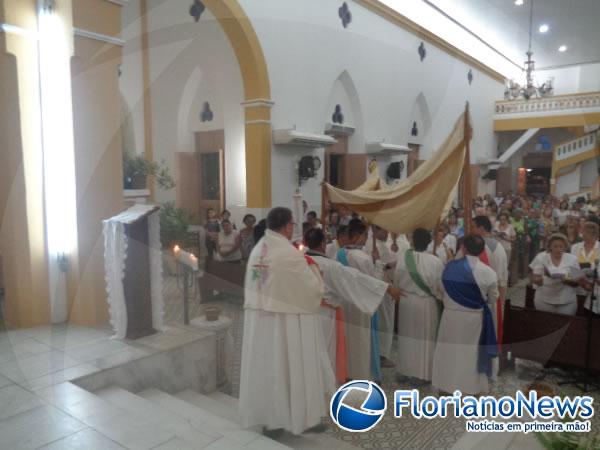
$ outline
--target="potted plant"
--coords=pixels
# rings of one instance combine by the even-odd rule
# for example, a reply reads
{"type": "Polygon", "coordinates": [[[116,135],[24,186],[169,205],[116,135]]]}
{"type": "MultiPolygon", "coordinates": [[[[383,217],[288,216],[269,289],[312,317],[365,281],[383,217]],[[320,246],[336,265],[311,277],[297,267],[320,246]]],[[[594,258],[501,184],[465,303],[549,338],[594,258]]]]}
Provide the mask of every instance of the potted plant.
{"type": "Polygon", "coordinates": [[[192,219],[191,213],[186,209],[176,207],[174,202],[166,202],[161,206],[160,213],[160,227],[161,243],[164,248],[171,249],[174,245],[178,245],[182,248],[187,247],[188,241],[188,228],[191,223],[192,219]]]}
{"type": "Polygon", "coordinates": [[[174,202],[167,202],[161,205],[160,214],[160,236],[163,249],[163,266],[166,273],[172,274],[176,274],[177,270],[172,248],[176,245],[182,248],[188,247],[188,228],[191,222],[192,217],[189,211],[185,209],[176,207],[174,202]]]}
{"type": "Polygon", "coordinates": [[[171,189],[175,186],[175,182],[163,160],[160,164],[154,161],[149,161],[142,155],[131,156],[125,151],[123,163],[124,189],[146,189],[147,185],[147,176],[154,176],[157,184],[160,189],[167,190],[171,189]]]}

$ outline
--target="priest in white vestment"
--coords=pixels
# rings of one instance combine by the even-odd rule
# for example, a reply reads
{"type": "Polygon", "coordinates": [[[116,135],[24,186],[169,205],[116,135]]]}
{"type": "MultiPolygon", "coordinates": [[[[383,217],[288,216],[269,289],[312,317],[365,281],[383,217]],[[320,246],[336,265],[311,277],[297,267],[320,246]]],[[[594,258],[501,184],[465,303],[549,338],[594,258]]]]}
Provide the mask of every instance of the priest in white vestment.
{"type": "MultiPolygon", "coordinates": [[[[347,326],[346,330],[348,351],[348,376],[352,379],[368,379],[381,382],[380,344],[377,325],[379,318],[378,313],[366,314],[352,304],[343,303],[347,326]]],[[[350,221],[348,232],[348,244],[337,252],[337,260],[346,266],[352,267],[367,275],[376,278],[375,266],[372,258],[363,251],[363,247],[367,239],[367,228],[360,219],[354,219],[350,221]]]]}
{"type": "Polygon", "coordinates": [[[303,254],[290,244],[293,233],[292,212],[286,208],[273,208],[267,218],[267,229],[264,237],[256,244],[249,257],[245,280],[244,327],[241,368],[239,410],[244,427],[263,426],[265,431],[283,429],[298,434],[321,424],[321,418],[327,415],[329,403],[328,395],[335,390],[334,372],[328,356],[319,314],[324,293],[324,285],[318,271],[312,270],[303,254]]]}
{"type": "Polygon", "coordinates": [[[414,249],[407,249],[398,257],[394,275],[394,285],[403,289],[406,296],[398,305],[398,350],[396,364],[396,371],[398,375],[431,381],[433,360],[437,334],[441,313],[441,300],[444,294],[444,289],[441,281],[444,265],[438,257],[427,252],[427,247],[431,241],[431,236],[429,232],[421,227],[413,231],[412,237],[414,249]]]}
{"type": "Polygon", "coordinates": [[[434,355],[432,381],[432,385],[439,390],[451,393],[457,390],[467,394],[476,394],[488,391],[488,379],[492,376],[493,360],[498,354],[498,349],[492,314],[499,293],[496,273],[479,259],[479,255],[484,251],[485,245],[484,241],[480,236],[470,235],[465,238],[464,245],[466,257],[449,262],[444,271],[442,279],[445,292],[443,299],[444,308],[438,333],[438,339],[434,355]]]}
{"type": "MultiPolygon", "coordinates": [[[[398,246],[396,244],[395,251],[391,248],[393,244],[389,237],[388,231],[374,224],[371,228],[372,231],[363,249],[373,260],[375,265],[376,277],[388,283],[392,282],[393,271],[388,268],[396,263],[398,246]],[[375,243],[373,246],[373,239],[375,243]]],[[[385,367],[394,367],[392,361],[392,348],[394,329],[395,303],[388,301],[382,303],[378,310],[380,319],[379,322],[379,329],[380,351],[383,358],[382,363],[385,367]]]]}
{"type": "Polygon", "coordinates": [[[340,317],[344,304],[350,304],[357,308],[363,313],[370,316],[378,309],[383,301],[392,303],[400,298],[400,290],[395,288],[386,282],[362,273],[358,270],[351,267],[346,267],[336,260],[329,258],[325,255],[325,235],[321,229],[309,229],[305,235],[304,242],[308,249],[306,253],[317,263],[325,283],[325,302],[322,313],[324,334],[328,345],[329,354],[333,365],[336,369],[336,376],[338,383],[345,383],[348,377],[347,366],[347,357],[348,351],[346,343],[345,322],[339,323],[340,317]]]}

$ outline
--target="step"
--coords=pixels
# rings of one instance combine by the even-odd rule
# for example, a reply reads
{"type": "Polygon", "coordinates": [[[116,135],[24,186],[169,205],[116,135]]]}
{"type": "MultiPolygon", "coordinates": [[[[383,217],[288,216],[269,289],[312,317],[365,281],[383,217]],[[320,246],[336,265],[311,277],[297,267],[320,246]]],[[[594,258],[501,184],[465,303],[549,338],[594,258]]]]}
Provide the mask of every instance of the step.
{"type": "Polygon", "coordinates": [[[227,404],[236,411],[238,411],[239,405],[239,399],[232,396],[219,391],[216,391],[207,395],[209,397],[227,404]]]}
{"type": "Polygon", "coordinates": [[[255,431],[243,429],[241,426],[229,420],[216,415],[205,409],[177,397],[155,389],[149,389],[138,393],[138,395],[166,409],[184,419],[189,421],[198,429],[208,434],[220,434],[222,438],[212,443],[209,447],[237,450],[243,448],[268,449],[277,449],[282,450],[290,448],[265,437],[255,431]]]}
{"type": "MultiPolygon", "coordinates": [[[[186,389],[176,394],[175,397],[197,406],[210,412],[215,415],[239,425],[241,422],[237,408],[237,402],[234,407],[231,402],[223,399],[219,396],[214,396],[213,393],[209,395],[204,395],[190,389],[186,389]]],[[[235,401],[236,399],[231,398],[235,401]]]]}
{"type": "MultiPolygon", "coordinates": [[[[210,411],[211,413],[235,422],[240,424],[238,409],[239,403],[238,399],[218,391],[205,395],[200,394],[190,389],[177,393],[176,397],[191,403],[210,411]]],[[[293,435],[290,433],[284,433],[277,441],[280,445],[284,445],[299,450],[319,450],[329,448],[334,448],[337,450],[356,450],[356,448],[337,439],[329,437],[322,433],[308,433],[298,436],[293,435]]],[[[252,443],[254,448],[258,450],[262,450],[258,441],[252,443]]],[[[260,427],[251,428],[259,433],[260,427]]]]}
{"type": "Polygon", "coordinates": [[[176,437],[173,433],[155,426],[155,424],[145,420],[109,403],[96,395],[81,388],[71,383],[66,382],[47,388],[35,392],[50,404],[58,408],[126,448],[131,449],[148,449],[162,444],[176,437]]]}
{"type": "Polygon", "coordinates": [[[114,406],[119,408],[132,414],[132,416],[140,418],[156,427],[167,431],[175,435],[178,440],[173,440],[177,445],[181,441],[191,448],[202,448],[222,437],[214,432],[211,436],[197,429],[188,421],[148,400],[116,386],[111,386],[95,392],[97,396],[114,406]]]}

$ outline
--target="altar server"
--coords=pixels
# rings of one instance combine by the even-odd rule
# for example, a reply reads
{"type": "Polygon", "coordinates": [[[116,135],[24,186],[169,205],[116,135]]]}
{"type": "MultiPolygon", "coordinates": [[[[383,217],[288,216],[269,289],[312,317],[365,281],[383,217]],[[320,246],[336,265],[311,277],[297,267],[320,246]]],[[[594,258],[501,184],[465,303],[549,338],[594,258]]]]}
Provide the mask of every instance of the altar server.
{"type": "MultiPolygon", "coordinates": [[[[373,314],[366,314],[352,304],[344,303],[344,307],[347,325],[347,343],[349,351],[348,358],[348,377],[354,379],[370,379],[378,381],[382,380],[380,361],[380,345],[378,331],[379,316],[377,312],[373,314]]],[[[337,252],[337,260],[346,266],[352,267],[372,277],[376,278],[375,266],[371,257],[362,250],[367,238],[367,226],[359,219],[352,219],[348,228],[348,244],[337,252]]]]}
{"type": "Polygon", "coordinates": [[[239,411],[242,422],[245,427],[260,425],[268,431],[284,429],[297,434],[319,425],[322,417],[327,416],[329,401],[327,397],[335,388],[334,372],[328,356],[319,314],[324,293],[324,284],[319,274],[310,268],[304,255],[290,244],[293,232],[292,212],[286,208],[275,208],[268,213],[266,234],[256,245],[249,257],[245,281],[245,312],[241,367],[239,411]]]}
{"type": "Polygon", "coordinates": [[[335,259],[338,252],[340,248],[344,247],[347,242],[348,234],[348,225],[339,225],[336,238],[326,246],[326,256],[332,259],[335,259]]]}
{"type": "Polygon", "coordinates": [[[324,333],[328,346],[329,353],[332,363],[336,369],[336,377],[339,384],[345,383],[348,377],[347,368],[347,352],[345,328],[345,323],[342,305],[347,304],[353,305],[363,313],[370,316],[380,307],[382,301],[392,303],[400,298],[400,290],[395,288],[386,282],[362,273],[358,270],[351,267],[346,267],[334,259],[328,258],[325,254],[325,236],[321,229],[310,229],[305,235],[305,244],[309,250],[305,253],[317,263],[325,283],[325,304],[322,312],[324,333]]]}
{"type": "Polygon", "coordinates": [[[438,341],[434,355],[432,381],[433,386],[443,391],[453,393],[456,389],[469,394],[475,394],[488,391],[488,379],[492,374],[492,361],[498,354],[496,334],[491,310],[494,306],[499,294],[497,276],[493,270],[479,259],[479,255],[484,251],[485,245],[484,241],[480,236],[468,235],[464,242],[466,257],[448,262],[442,277],[445,293],[443,297],[444,310],[442,314],[438,335],[438,341]]]}
{"type": "MultiPolygon", "coordinates": [[[[393,244],[389,237],[388,231],[376,225],[371,226],[372,233],[367,240],[363,249],[374,260],[376,276],[380,279],[389,283],[393,282],[392,281],[393,272],[387,268],[391,265],[395,265],[397,257],[398,246],[396,244],[395,251],[392,248],[393,244]]],[[[382,358],[382,365],[385,367],[394,367],[391,354],[393,338],[394,328],[395,304],[390,301],[384,301],[380,306],[378,310],[379,316],[379,329],[380,351],[382,358]]]]}
{"type": "Polygon", "coordinates": [[[396,371],[400,375],[416,378],[427,381],[431,381],[433,358],[437,333],[441,311],[441,301],[444,291],[441,280],[444,265],[438,257],[427,252],[427,247],[431,241],[431,234],[423,228],[417,228],[412,235],[413,249],[407,249],[398,258],[394,275],[394,285],[403,289],[406,295],[405,299],[398,304],[398,349],[396,371]]]}

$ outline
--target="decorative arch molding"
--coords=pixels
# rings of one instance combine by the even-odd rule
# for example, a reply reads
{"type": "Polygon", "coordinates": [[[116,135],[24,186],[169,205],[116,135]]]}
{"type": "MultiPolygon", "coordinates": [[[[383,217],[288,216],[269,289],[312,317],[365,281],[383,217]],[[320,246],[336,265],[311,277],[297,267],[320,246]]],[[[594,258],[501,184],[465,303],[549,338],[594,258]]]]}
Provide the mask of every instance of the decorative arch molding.
{"type": "Polygon", "coordinates": [[[249,18],[237,0],[203,0],[204,4],[217,19],[229,40],[237,59],[239,65],[244,87],[245,129],[246,197],[246,205],[251,208],[271,208],[271,110],[272,104],[270,83],[266,61],[259,39],[249,18]]]}
{"type": "Polygon", "coordinates": [[[362,152],[363,121],[362,110],[359,93],[353,80],[348,71],[344,70],[336,79],[332,85],[330,92],[325,115],[325,123],[332,123],[332,115],[340,97],[335,94],[341,89],[344,93],[342,97],[344,101],[342,105],[342,112],[345,117],[343,125],[347,125],[355,128],[355,133],[351,136],[349,141],[350,147],[350,153],[362,152]],[[352,151],[352,147],[356,147],[355,151],[352,151]]]}
{"type": "Polygon", "coordinates": [[[432,122],[431,112],[426,98],[422,91],[417,96],[413,105],[410,118],[410,123],[405,124],[408,131],[412,126],[413,122],[417,122],[418,134],[417,140],[422,141],[423,137],[426,136],[431,128],[432,122]]]}

